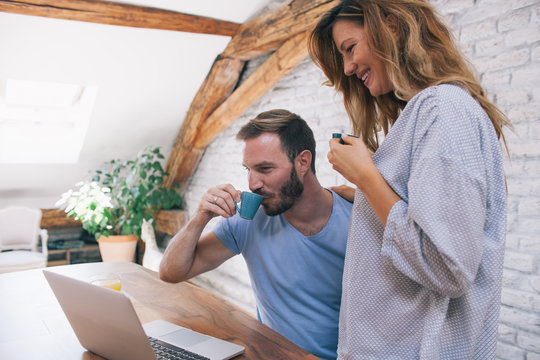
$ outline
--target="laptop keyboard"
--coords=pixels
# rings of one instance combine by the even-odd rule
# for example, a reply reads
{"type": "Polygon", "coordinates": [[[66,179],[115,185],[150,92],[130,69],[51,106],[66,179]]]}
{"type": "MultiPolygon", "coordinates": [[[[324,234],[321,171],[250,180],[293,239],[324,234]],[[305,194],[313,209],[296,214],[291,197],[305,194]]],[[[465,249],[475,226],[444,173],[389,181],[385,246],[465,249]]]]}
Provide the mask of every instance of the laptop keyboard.
{"type": "Polygon", "coordinates": [[[205,357],[162,341],[151,337],[148,337],[158,360],[164,359],[171,360],[210,360],[209,358],[205,357]]]}

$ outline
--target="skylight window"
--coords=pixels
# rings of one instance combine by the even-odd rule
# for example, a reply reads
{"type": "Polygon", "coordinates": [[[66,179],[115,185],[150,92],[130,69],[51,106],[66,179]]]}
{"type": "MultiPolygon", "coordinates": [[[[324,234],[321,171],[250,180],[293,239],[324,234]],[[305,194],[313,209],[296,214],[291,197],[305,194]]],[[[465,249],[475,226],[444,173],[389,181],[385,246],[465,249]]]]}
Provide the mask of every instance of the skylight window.
{"type": "Polygon", "coordinates": [[[97,93],[97,87],[68,84],[9,79],[1,82],[0,103],[0,163],[18,164],[41,163],[58,164],[77,163],[84,140],[90,117],[97,93]]]}

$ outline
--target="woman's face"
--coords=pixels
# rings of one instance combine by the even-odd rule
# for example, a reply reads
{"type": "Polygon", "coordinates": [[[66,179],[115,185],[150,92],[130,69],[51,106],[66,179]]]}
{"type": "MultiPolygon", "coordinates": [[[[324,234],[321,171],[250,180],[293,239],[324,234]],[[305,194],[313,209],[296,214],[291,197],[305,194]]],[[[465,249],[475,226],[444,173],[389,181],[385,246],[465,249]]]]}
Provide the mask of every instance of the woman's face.
{"type": "Polygon", "coordinates": [[[371,50],[368,45],[366,35],[363,27],[353,21],[345,20],[339,20],[334,23],[333,30],[333,38],[336,45],[343,58],[344,73],[348,76],[355,76],[360,79],[374,97],[388,93],[394,89],[393,85],[390,81],[381,61],[373,55],[371,50]]]}

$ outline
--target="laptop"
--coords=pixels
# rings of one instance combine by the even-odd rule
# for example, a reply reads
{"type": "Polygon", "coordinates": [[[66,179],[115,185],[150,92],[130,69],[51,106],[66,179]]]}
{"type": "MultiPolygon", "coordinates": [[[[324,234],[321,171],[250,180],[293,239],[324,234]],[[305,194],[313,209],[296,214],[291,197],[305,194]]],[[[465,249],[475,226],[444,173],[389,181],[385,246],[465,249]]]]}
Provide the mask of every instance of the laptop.
{"type": "Polygon", "coordinates": [[[232,358],[244,352],[245,347],[200,333],[191,330],[163,320],[157,320],[141,325],[139,319],[129,298],[122,292],[101,287],[47,270],[42,270],[45,276],[80,343],[84,348],[107,359],[114,360],[130,359],[134,360],[161,359],[200,359],[223,360],[232,358]],[[172,356],[172,351],[183,350],[187,355],[172,356]]]}

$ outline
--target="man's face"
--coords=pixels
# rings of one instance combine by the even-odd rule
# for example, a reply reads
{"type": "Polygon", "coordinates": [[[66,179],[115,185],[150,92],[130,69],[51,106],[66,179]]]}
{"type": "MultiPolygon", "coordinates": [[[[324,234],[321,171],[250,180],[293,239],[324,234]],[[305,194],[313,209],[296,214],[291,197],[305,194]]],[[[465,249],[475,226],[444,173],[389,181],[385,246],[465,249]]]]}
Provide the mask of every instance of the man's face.
{"type": "Polygon", "coordinates": [[[303,192],[303,185],[297,175],[296,170],[281,146],[281,142],[278,135],[273,133],[264,133],[253,139],[249,139],[245,141],[244,155],[244,165],[249,172],[248,178],[250,190],[265,197],[262,203],[265,213],[270,216],[274,216],[282,213],[290,209],[303,192]]]}

